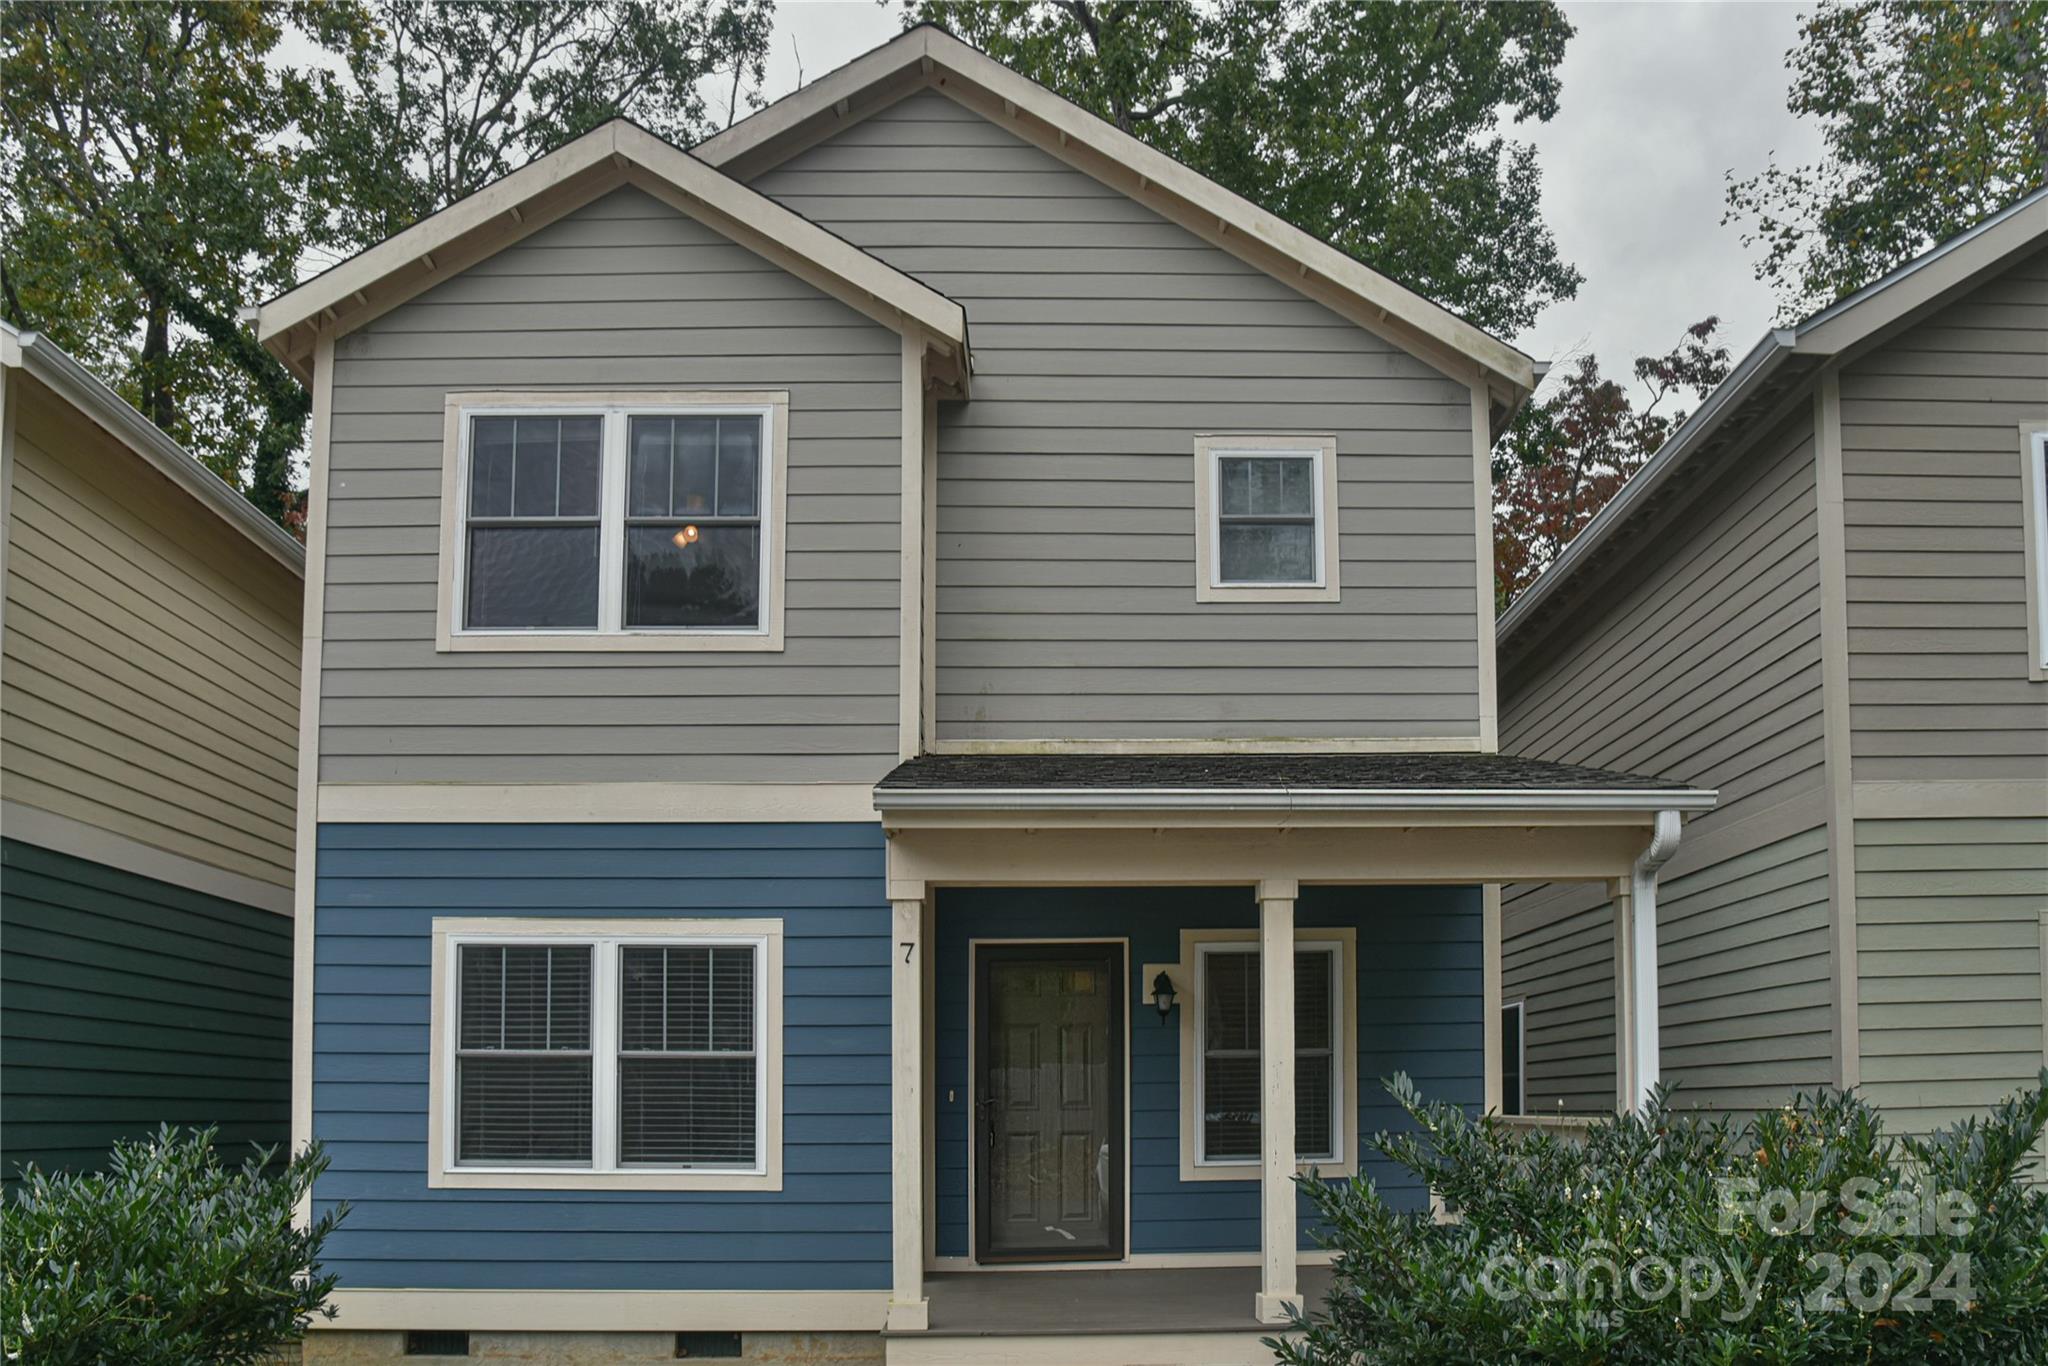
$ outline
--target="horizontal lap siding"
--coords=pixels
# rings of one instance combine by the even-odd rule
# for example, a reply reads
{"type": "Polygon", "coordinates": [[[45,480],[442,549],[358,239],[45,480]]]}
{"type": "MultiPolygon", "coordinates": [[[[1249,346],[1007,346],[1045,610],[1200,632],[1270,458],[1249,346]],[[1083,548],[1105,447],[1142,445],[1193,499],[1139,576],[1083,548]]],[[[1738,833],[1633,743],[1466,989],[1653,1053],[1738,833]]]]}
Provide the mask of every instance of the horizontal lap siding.
{"type": "Polygon", "coordinates": [[[900,344],[895,334],[636,189],[602,197],[339,341],[336,352],[322,684],[321,778],[326,781],[858,781],[880,776],[896,755],[900,521],[900,344]],[[786,649],[780,653],[436,653],[435,632],[444,400],[450,390],[548,389],[789,390],[786,649]]]}
{"type": "Polygon", "coordinates": [[[1944,1126],[2033,1082],[2043,1064],[2042,916],[2048,912],[2048,820],[2012,817],[1857,820],[1858,981],[1863,1093],[1883,1106],[1896,1129],[1923,1130],[1944,1126]]]}
{"type": "Polygon", "coordinates": [[[1247,736],[1474,736],[1478,725],[1473,478],[1469,391],[1278,282],[933,91],[874,115],[758,178],[755,186],[963,303],[974,334],[973,400],[940,406],[936,669],[938,734],[942,740],[1247,736]],[[1193,435],[1204,430],[1336,433],[1342,602],[1261,606],[1195,603],[1193,435]]]}
{"type": "Polygon", "coordinates": [[[346,1286],[535,1289],[884,1289],[890,1260],[889,929],[879,826],[763,825],[416,826],[323,825],[321,832],[314,997],[314,1125],[334,1164],[315,1189],[316,1208],[352,1207],[322,1258],[346,1286]],[[430,1190],[426,1185],[432,920],[437,916],[776,918],[784,923],[783,1186],[781,1192],[430,1190]]]}
{"type": "MultiPolygon", "coordinates": [[[[1250,1252],[1258,1249],[1258,1182],[1180,1181],[1179,1035],[1193,1006],[1186,995],[1166,1025],[1149,1004],[1143,965],[1178,962],[1182,929],[1255,928],[1259,914],[1250,888],[958,889],[938,893],[936,923],[936,1183],[937,1255],[969,1256],[967,1143],[973,1089],[969,1069],[971,940],[1128,938],[1131,1253],[1250,1252]]],[[[1419,1209],[1426,1198],[1406,1173],[1372,1154],[1368,1140],[1378,1130],[1405,1128],[1406,1118],[1381,1085],[1397,1071],[1408,1073],[1427,1098],[1478,1108],[1484,1097],[1482,927],[1477,888],[1306,888],[1297,904],[1297,926],[1303,930],[1348,926],[1358,931],[1356,1069],[1346,1083],[1364,1170],[1392,1200],[1419,1209]]]]}
{"type": "MultiPolygon", "coordinates": [[[[1719,808],[1689,822],[1679,855],[1664,871],[1659,913],[1663,1076],[1681,1085],[1680,1102],[1720,1109],[1751,1109],[1828,1080],[1832,1072],[1831,993],[1822,776],[1818,568],[1811,416],[1803,411],[1763,437],[1662,537],[1653,562],[1623,569],[1553,654],[1506,679],[1501,748],[1511,753],[1655,775],[1719,790],[1719,808]],[[1711,838],[1718,850],[1705,858],[1692,851],[1711,838]]],[[[1527,1110],[1611,1110],[1615,1099],[1613,910],[1603,888],[1584,884],[1509,887],[1504,900],[1504,1001],[1527,1001],[1527,1110]]]]}
{"type": "Polygon", "coordinates": [[[2019,425],[2048,421],[2048,253],[2039,253],[1845,369],[1841,381],[1853,765],[1856,780],[2033,779],[2048,777],[2048,683],[2029,682],[2019,425]]]}
{"type": "Polygon", "coordinates": [[[286,917],[12,840],[0,841],[0,1169],[10,1180],[24,1161],[49,1169],[98,1167],[115,1139],[147,1137],[162,1124],[219,1128],[217,1148],[236,1164],[256,1145],[282,1145],[289,1137],[291,921],[286,917]]]}
{"type": "Polygon", "coordinates": [[[7,549],[5,657],[0,722],[7,738],[0,766],[0,796],[259,881],[289,887],[292,876],[301,579],[49,391],[16,377],[9,402],[19,402],[7,549]]]}

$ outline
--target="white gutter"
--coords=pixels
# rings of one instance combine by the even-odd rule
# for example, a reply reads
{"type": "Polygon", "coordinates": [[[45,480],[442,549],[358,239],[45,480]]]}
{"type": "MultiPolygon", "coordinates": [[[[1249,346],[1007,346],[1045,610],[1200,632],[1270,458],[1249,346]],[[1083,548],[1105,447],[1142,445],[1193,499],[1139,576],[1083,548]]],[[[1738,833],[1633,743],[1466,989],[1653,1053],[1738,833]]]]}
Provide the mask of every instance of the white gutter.
{"type": "Polygon", "coordinates": [[[1681,837],[1681,821],[1677,808],[1658,811],[1650,842],[1636,860],[1631,870],[1628,981],[1625,985],[1631,999],[1636,1076],[1630,1085],[1629,1109],[1640,1110],[1660,1080],[1657,921],[1658,870],[1676,853],[1681,837]]]}
{"type": "MultiPolygon", "coordinates": [[[[96,422],[151,465],[297,575],[304,573],[304,550],[297,540],[179,445],[65,351],[34,330],[17,333],[19,366],[96,422]]],[[[15,348],[9,347],[8,363],[15,363],[15,348]]]]}
{"type": "Polygon", "coordinates": [[[1759,385],[1766,381],[1794,351],[1798,334],[1792,329],[1776,329],[1766,334],[1686,422],[1622,488],[1499,618],[1495,638],[1503,644],[1605,539],[1632,514],[1636,506],[1655,494],[1700,444],[1730,417],[1759,385]]]}
{"type": "Polygon", "coordinates": [[[877,788],[874,799],[877,810],[993,810],[1026,811],[1091,810],[1500,810],[1653,811],[1671,814],[1712,809],[1718,798],[1716,791],[1696,789],[1571,789],[1457,788],[1405,789],[1253,788],[991,788],[897,789],[877,788]]]}

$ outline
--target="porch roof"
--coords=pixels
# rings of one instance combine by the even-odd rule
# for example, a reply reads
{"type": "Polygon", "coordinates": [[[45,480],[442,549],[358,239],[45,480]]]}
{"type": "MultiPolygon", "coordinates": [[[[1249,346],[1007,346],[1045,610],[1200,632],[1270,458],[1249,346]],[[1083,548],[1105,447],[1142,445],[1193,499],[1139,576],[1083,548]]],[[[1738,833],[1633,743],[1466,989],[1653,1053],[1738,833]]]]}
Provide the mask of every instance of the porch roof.
{"type": "Polygon", "coordinates": [[[1704,810],[1713,807],[1717,794],[1674,781],[1509,755],[1453,752],[1351,753],[954,754],[923,755],[904,762],[884,777],[874,791],[877,810],[1237,809],[1324,810],[1417,809],[1704,810]]]}

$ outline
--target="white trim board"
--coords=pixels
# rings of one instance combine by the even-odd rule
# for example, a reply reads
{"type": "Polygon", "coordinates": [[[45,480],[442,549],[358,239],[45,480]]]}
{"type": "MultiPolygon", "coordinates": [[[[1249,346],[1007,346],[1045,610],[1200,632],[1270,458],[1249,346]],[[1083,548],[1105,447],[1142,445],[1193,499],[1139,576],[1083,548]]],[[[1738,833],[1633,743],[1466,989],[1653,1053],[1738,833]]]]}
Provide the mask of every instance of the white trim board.
{"type": "Polygon", "coordinates": [[[2048,681],[2048,419],[2023,423],[2019,427],[2024,543],[2025,595],[2027,610],[2028,676],[2031,681],[2048,681]]]}
{"type": "Polygon", "coordinates": [[[872,823],[877,820],[871,783],[820,783],[816,784],[603,782],[597,783],[469,784],[319,784],[318,820],[335,823],[765,823],[872,823]]]}
{"type": "Polygon", "coordinates": [[[0,803],[0,831],[6,838],[279,915],[290,916],[293,912],[291,887],[254,878],[158,848],[56,812],[11,801],[0,803]]]}
{"type": "Polygon", "coordinates": [[[341,1288],[329,1297],[338,1314],[334,1320],[313,1319],[310,1330],[478,1330],[483,1325],[500,1332],[670,1332],[700,1329],[719,1331],[880,1331],[886,1317],[889,1291],[776,1291],[754,1290],[679,1291],[459,1290],[399,1288],[341,1288]]]}

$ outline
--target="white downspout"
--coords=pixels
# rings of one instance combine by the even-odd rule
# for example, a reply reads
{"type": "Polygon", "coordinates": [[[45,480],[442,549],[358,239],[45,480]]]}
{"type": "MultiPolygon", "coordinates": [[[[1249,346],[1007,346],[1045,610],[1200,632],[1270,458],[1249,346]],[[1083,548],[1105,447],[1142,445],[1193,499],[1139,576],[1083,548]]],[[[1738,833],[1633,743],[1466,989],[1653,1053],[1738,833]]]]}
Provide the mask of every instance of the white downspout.
{"type": "Polygon", "coordinates": [[[1633,975],[1633,1053],[1637,1074],[1630,1090],[1630,1109],[1640,1109],[1660,1080],[1657,915],[1658,870],[1676,853],[1681,837],[1681,816],[1675,809],[1657,812],[1649,842],[1632,865],[1630,886],[1631,942],[1629,969],[1633,975]]]}

